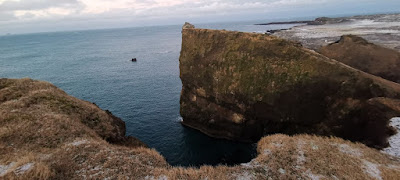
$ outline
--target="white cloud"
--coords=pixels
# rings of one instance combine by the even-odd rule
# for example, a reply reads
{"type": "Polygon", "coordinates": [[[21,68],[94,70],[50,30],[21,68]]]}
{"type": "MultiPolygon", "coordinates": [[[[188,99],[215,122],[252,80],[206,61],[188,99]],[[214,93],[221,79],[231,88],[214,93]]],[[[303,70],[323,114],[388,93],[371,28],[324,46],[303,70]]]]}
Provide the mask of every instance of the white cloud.
{"type": "MultiPolygon", "coordinates": [[[[19,27],[23,24],[27,26],[38,24],[63,23],[73,26],[74,21],[85,21],[88,27],[92,24],[107,26],[108,22],[111,27],[123,25],[115,25],[117,20],[123,24],[131,24],[135,22],[149,22],[153,20],[159,20],[156,22],[176,22],[177,20],[198,18],[209,19],[215,19],[219,17],[245,17],[251,14],[257,14],[260,16],[281,12],[296,12],[306,8],[312,14],[313,10],[317,11],[322,7],[328,10],[336,10],[336,6],[343,5],[342,7],[351,7],[362,6],[369,3],[382,4],[386,4],[379,0],[320,0],[318,1],[312,0],[216,0],[0,0],[0,26],[19,27]]],[[[396,2],[400,6],[399,0],[385,0],[385,2],[396,2]]]]}
{"type": "MultiPolygon", "coordinates": [[[[79,16],[83,17],[93,15],[106,15],[110,16],[117,15],[121,16],[122,15],[133,17],[151,17],[149,16],[157,17],[170,16],[199,15],[206,13],[222,14],[227,13],[260,10],[267,11],[279,6],[315,4],[315,1],[307,0],[248,0],[250,1],[235,0],[231,1],[227,0],[56,0],[2,0],[0,3],[0,12],[12,13],[20,19],[28,18],[28,19],[32,18],[25,15],[26,14],[32,14],[37,18],[50,18],[62,16],[69,16],[74,17],[79,16]]],[[[318,3],[325,2],[323,1],[318,1],[318,3]]],[[[9,20],[13,20],[11,17],[9,20]]]]}

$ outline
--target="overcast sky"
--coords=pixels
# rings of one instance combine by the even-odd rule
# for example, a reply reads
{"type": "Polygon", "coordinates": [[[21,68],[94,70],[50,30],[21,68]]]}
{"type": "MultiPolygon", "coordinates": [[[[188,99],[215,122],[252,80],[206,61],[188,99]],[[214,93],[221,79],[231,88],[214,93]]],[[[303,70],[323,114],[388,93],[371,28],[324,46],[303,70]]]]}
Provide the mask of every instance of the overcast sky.
{"type": "Polygon", "coordinates": [[[57,31],[88,29],[115,28],[155,25],[182,24],[186,21],[198,23],[229,21],[262,20],[306,17],[317,16],[328,16],[344,14],[363,14],[393,12],[400,12],[400,0],[0,0],[0,35],[8,33],[23,33],[57,31]]]}

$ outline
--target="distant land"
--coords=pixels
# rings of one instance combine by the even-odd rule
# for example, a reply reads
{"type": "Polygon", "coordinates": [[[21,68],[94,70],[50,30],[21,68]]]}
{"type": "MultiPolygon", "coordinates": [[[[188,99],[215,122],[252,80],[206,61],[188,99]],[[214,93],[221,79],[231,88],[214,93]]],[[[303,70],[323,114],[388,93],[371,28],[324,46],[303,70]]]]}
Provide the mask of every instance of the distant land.
{"type": "MultiPolygon", "coordinates": [[[[360,36],[368,41],[382,46],[400,51],[400,13],[395,14],[388,14],[366,15],[352,16],[348,17],[330,18],[325,17],[317,18],[313,21],[300,21],[302,22],[308,22],[289,29],[271,31],[266,32],[284,39],[299,41],[306,47],[315,50],[319,49],[319,48],[340,40],[341,36],[349,34],[360,36]]],[[[274,22],[270,23],[266,23],[265,25],[279,23],[286,23],[284,22],[274,22]]],[[[295,23],[293,22],[285,22],[288,23],[295,23]]]]}

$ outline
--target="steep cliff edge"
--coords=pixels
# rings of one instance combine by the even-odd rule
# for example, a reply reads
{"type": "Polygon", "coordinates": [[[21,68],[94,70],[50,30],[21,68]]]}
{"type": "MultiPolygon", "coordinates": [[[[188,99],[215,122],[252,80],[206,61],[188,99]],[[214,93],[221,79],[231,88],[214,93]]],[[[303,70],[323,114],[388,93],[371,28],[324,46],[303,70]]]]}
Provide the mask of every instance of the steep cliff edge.
{"type": "Polygon", "coordinates": [[[363,71],[389,80],[395,82],[400,83],[400,52],[395,50],[379,46],[369,42],[362,38],[357,36],[351,35],[343,35],[339,41],[323,47],[317,51],[328,57],[339,61],[352,67],[359,69],[363,71]]]}
{"type": "Polygon", "coordinates": [[[0,179],[92,179],[230,179],[311,179],[315,177],[333,179],[377,179],[400,179],[400,159],[387,155],[361,144],[357,144],[337,138],[326,138],[304,135],[291,137],[284,135],[276,135],[263,138],[258,144],[258,156],[249,163],[229,167],[221,165],[216,167],[204,166],[197,168],[190,168],[172,167],[154,150],[144,147],[142,143],[133,137],[129,138],[124,136],[124,124],[121,120],[91,103],[72,97],[49,83],[27,79],[0,79],[0,179]]]}
{"type": "Polygon", "coordinates": [[[400,115],[400,85],[363,72],[304,48],[300,44],[268,35],[203,29],[182,29],[182,36],[183,40],[180,61],[180,75],[183,86],[181,96],[181,114],[184,125],[197,129],[211,136],[246,141],[256,141],[265,134],[278,133],[292,134],[307,133],[329,136],[333,135],[354,141],[358,141],[377,148],[382,148],[388,145],[387,138],[395,132],[388,124],[390,119],[400,115]]]}

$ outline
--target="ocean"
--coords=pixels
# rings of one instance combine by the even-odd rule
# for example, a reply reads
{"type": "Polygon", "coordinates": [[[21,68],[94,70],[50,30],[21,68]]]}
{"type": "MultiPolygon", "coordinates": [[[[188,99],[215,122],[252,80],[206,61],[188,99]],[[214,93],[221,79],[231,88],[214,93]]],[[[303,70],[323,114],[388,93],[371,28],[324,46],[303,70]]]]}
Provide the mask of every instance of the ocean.
{"type": "MultiPolygon", "coordinates": [[[[0,78],[29,78],[51,82],[71,95],[84,100],[96,103],[100,108],[109,110],[126,122],[127,134],[136,137],[162,154],[171,165],[180,166],[192,166],[226,164],[231,165],[247,162],[256,156],[256,144],[249,144],[211,138],[195,130],[184,127],[180,124],[179,105],[180,93],[182,84],[179,78],[179,56],[181,45],[181,25],[171,26],[138,27],[134,28],[78,31],[41,33],[4,36],[0,36],[0,78]],[[137,58],[137,62],[131,62],[131,58],[137,58]]],[[[197,26],[203,28],[221,29],[263,33],[267,30],[287,28],[294,25],[255,26],[253,21],[233,23],[203,24],[197,26]]]]}

